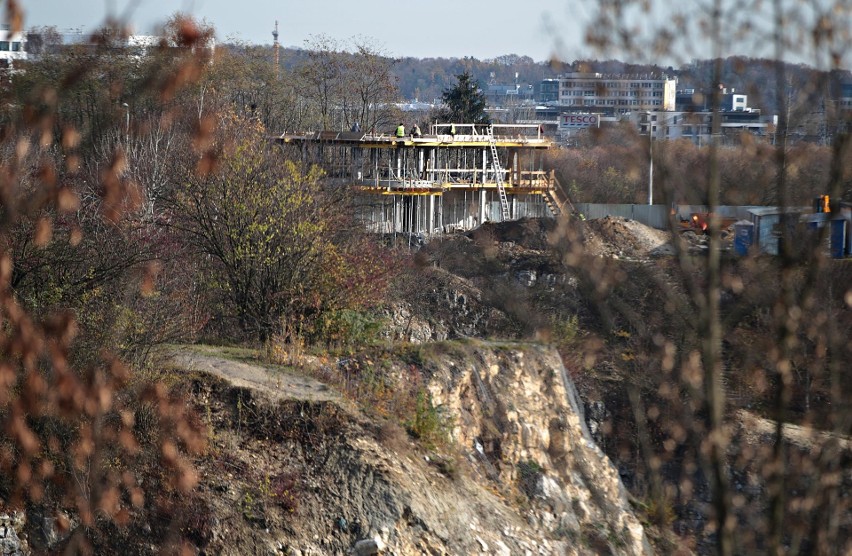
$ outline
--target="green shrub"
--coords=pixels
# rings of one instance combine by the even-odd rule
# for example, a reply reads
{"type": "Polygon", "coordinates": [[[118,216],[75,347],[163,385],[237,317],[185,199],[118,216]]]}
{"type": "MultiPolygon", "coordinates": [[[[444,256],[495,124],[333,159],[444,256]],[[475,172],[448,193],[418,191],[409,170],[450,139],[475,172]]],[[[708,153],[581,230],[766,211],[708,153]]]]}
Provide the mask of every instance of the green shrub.
{"type": "Polygon", "coordinates": [[[445,425],[444,419],[439,409],[433,405],[431,397],[427,392],[421,390],[416,394],[415,405],[415,412],[413,416],[407,424],[407,429],[410,434],[416,438],[428,444],[433,444],[445,441],[447,429],[445,425]]]}
{"type": "Polygon", "coordinates": [[[382,321],[367,313],[348,309],[328,312],[318,326],[317,342],[325,342],[328,346],[340,349],[369,345],[375,342],[378,338],[378,334],[381,329],[382,321]]]}
{"type": "Polygon", "coordinates": [[[671,504],[666,499],[651,498],[644,506],[644,511],[649,523],[663,527],[668,527],[673,523],[676,517],[674,509],[671,504]]]}
{"type": "Polygon", "coordinates": [[[551,337],[554,344],[559,347],[563,347],[569,345],[577,338],[579,331],[579,323],[577,315],[572,315],[565,320],[554,317],[551,318],[551,337]]]}

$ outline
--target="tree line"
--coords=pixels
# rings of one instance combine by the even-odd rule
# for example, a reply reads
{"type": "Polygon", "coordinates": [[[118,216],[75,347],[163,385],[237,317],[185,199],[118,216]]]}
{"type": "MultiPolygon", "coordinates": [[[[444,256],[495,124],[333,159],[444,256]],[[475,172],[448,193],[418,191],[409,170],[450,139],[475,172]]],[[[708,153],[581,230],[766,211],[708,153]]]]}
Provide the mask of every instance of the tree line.
{"type": "MultiPolygon", "coordinates": [[[[796,109],[806,117],[836,110],[834,104],[840,96],[840,84],[852,81],[851,71],[837,68],[826,72],[804,64],[738,55],[721,58],[718,78],[712,73],[717,60],[695,58],[678,66],[624,62],[617,59],[535,60],[528,56],[509,54],[482,60],[473,57],[451,58],[428,58],[398,57],[373,45],[370,37],[356,36],[341,41],[322,34],[312,36],[300,47],[281,47],[277,75],[273,46],[234,42],[220,45],[244,62],[242,70],[245,78],[251,73],[254,83],[243,92],[243,104],[256,106],[270,129],[288,130],[320,126],[331,129],[349,128],[356,120],[363,129],[379,126],[390,126],[398,117],[387,113],[387,104],[416,99],[425,102],[440,102],[444,92],[455,85],[458,75],[468,74],[482,90],[490,84],[533,84],[537,94],[540,81],[570,72],[586,72],[620,74],[663,74],[677,78],[679,89],[713,90],[717,78],[725,87],[749,95],[749,105],[767,114],[778,114],[779,107],[775,75],[781,70],[786,77],[786,97],[796,100],[796,109]],[[294,105],[285,110],[276,105],[299,99],[294,105]],[[283,72],[287,86],[276,87],[274,82],[279,81],[283,72]]],[[[56,51],[61,38],[55,27],[34,28],[28,35],[28,49],[38,56],[56,51]]]]}
{"type": "MultiPolygon", "coordinates": [[[[783,199],[778,187],[778,178],[783,172],[787,193],[783,197],[785,202],[795,206],[810,206],[814,197],[828,193],[833,188],[832,179],[839,179],[841,199],[852,199],[852,153],[844,149],[837,154],[833,146],[801,141],[788,147],[786,167],[779,167],[776,148],[768,141],[743,132],[727,138],[728,144],[715,154],[719,174],[720,202],[725,205],[779,205],[783,199]],[[842,158],[840,175],[831,175],[831,160],[838,156],[842,158]]],[[[649,172],[651,154],[647,136],[641,136],[632,125],[623,124],[610,128],[601,128],[578,135],[575,148],[557,149],[548,154],[546,164],[555,171],[559,181],[574,201],[596,203],[647,203],[649,172]]],[[[710,152],[687,139],[653,141],[655,201],[681,204],[704,205],[708,203],[710,152]]]]}
{"type": "MultiPolygon", "coordinates": [[[[576,59],[570,62],[555,59],[535,62],[531,57],[512,54],[484,60],[469,57],[459,58],[395,58],[384,52],[399,90],[399,100],[419,100],[425,102],[439,102],[445,90],[455,85],[458,74],[468,73],[482,90],[492,83],[504,85],[517,83],[533,85],[537,95],[540,82],[568,72],[583,72],[621,74],[665,74],[678,80],[678,89],[712,90],[715,84],[712,70],[716,62],[714,59],[695,59],[676,67],[669,65],[627,63],[616,59],[576,59]]],[[[785,94],[796,101],[795,109],[810,114],[834,110],[832,105],[840,96],[839,84],[852,81],[852,73],[848,70],[838,69],[823,71],[807,65],[745,56],[729,56],[721,60],[720,82],[727,88],[749,95],[749,106],[760,110],[765,114],[777,114],[779,109],[775,76],[780,66],[786,77],[787,87],[785,94]]],[[[282,49],[281,64],[288,69],[296,67],[315,47],[316,43],[307,43],[303,49],[282,49]]]]}

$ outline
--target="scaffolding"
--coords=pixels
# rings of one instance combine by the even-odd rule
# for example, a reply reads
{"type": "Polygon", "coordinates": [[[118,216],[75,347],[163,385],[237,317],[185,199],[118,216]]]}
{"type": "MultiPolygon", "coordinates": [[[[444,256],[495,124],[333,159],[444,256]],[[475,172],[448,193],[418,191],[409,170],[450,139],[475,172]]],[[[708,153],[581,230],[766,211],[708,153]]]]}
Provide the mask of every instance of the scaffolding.
{"type": "Polygon", "coordinates": [[[385,233],[404,233],[421,236],[471,229],[485,222],[560,215],[570,203],[552,173],[543,169],[544,155],[553,144],[542,135],[539,125],[445,123],[432,125],[428,133],[421,136],[397,137],[390,133],[366,132],[318,132],[303,134],[285,134],[276,138],[289,155],[323,168],[328,177],[343,183],[356,195],[358,216],[370,230],[385,233]]]}

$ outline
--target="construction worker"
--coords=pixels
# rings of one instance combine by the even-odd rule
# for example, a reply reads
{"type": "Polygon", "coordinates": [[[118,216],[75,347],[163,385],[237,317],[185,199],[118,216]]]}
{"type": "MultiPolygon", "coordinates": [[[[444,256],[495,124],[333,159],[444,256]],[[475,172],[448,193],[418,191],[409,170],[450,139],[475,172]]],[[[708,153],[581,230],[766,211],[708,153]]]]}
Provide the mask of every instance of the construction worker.
{"type": "Polygon", "coordinates": [[[455,125],[453,124],[451,124],[450,130],[450,134],[454,139],[456,132],[455,125]]]}
{"type": "Polygon", "coordinates": [[[403,138],[405,135],[405,128],[403,123],[400,123],[396,129],[396,137],[399,138],[403,138]]]}
{"type": "Polygon", "coordinates": [[[422,135],[421,131],[418,124],[415,123],[413,127],[412,133],[412,137],[416,138],[420,138],[422,135]]]}

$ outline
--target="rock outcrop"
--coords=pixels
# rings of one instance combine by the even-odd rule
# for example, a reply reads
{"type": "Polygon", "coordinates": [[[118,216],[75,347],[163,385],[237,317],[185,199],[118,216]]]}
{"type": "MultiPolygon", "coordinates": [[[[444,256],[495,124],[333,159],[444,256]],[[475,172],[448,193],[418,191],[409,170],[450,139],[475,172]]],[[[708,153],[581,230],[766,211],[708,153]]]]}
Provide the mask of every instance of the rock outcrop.
{"type": "Polygon", "coordinates": [[[8,514],[0,514],[0,556],[24,556],[30,553],[27,544],[18,536],[22,531],[25,519],[23,512],[12,512],[8,514]]]}
{"type": "Polygon", "coordinates": [[[652,553],[640,523],[631,511],[615,468],[595,445],[583,423],[580,404],[555,350],[534,344],[462,341],[422,345],[415,364],[403,356],[383,362],[384,373],[411,372],[412,365],[452,437],[449,444],[427,449],[412,442],[398,426],[396,438],[370,416],[355,411],[341,400],[290,400],[255,388],[222,388],[221,382],[205,396],[218,445],[228,449],[228,468],[241,471],[221,476],[221,463],[213,461],[203,470],[201,493],[220,526],[209,534],[207,553],[334,554],[616,554],[635,555],[652,553]],[[295,498],[291,504],[281,497],[280,477],[297,477],[288,488],[295,498]],[[226,543],[237,534],[243,540],[239,550],[226,543]],[[236,399],[240,421],[235,428],[232,418],[236,399]],[[234,439],[234,428],[243,436],[234,439]]]}
{"type": "Polygon", "coordinates": [[[606,546],[612,553],[645,554],[650,552],[643,530],[628,504],[625,490],[614,467],[593,441],[582,416],[582,405],[558,355],[554,350],[534,345],[476,343],[470,352],[442,357],[429,381],[433,402],[443,408],[453,419],[452,439],[476,455],[495,480],[503,484],[517,484],[533,501],[526,520],[533,529],[554,540],[567,554],[577,549],[577,543],[557,539],[584,540],[587,545],[606,546]]]}
{"type": "Polygon", "coordinates": [[[425,278],[416,292],[403,301],[391,305],[386,311],[383,335],[389,339],[421,344],[427,342],[461,338],[511,334],[513,326],[505,314],[483,302],[483,292],[468,280],[447,273],[438,269],[424,271],[425,278]]]}

